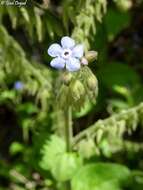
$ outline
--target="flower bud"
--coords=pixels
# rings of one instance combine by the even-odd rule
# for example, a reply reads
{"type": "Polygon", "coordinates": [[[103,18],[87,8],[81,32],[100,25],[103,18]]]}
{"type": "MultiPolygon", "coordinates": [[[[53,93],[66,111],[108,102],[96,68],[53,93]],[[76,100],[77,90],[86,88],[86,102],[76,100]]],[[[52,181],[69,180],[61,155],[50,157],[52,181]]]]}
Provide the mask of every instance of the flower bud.
{"type": "Polygon", "coordinates": [[[72,77],[72,75],[69,71],[68,74],[66,71],[62,76],[62,80],[65,85],[69,85],[71,81],[72,77]]]}
{"type": "Polygon", "coordinates": [[[87,86],[88,86],[90,90],[95,90],[97,88],[98,84],[98,82],[95,76],[94,75],[90,75],[92,76],[88,77],[87,82],[87,86]]]}
{"type": "Polygon", "coordinates": [[[98,52],[94,51],[89,51],[85,54],[85,58],[86,58],[88,62],[94,62],[92,61],[97,60],[98,52]]]}
{"type": "Polygon", "coordinates": [[[84,95],[85,91],[83,84],[78,80],[77,79],[71,87],[72,96],[74,100],[79,100],[82,95],[84,95]]]}
{"type": "Polygon", "coordinates": [[[86,58],[84,57],[82,57],[81,60],[81,64],[84,65],[88,65],[88,62],[86,58]]]}

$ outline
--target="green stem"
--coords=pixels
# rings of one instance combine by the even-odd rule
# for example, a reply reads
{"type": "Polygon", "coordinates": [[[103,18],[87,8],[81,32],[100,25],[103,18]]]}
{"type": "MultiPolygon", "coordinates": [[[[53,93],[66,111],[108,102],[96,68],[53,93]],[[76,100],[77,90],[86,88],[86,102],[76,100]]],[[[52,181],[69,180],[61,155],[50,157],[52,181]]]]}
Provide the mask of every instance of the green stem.
{"type": "Polygon", "coordinates": [[[65,133],[66,147],[67,152],[70,152],[71,150],[72,135],[72,111],[70,105],[67,109],[66,111],[65,109],[65,133]]]}
{"type": "MultiPolygon", "coordinates": [[[[72,135],[72,110],[70,106],[65,110],[65,136],[66,146],[66,150],[67,152],[71,152],[72,135]]],[[[65,183],[66,189],[67,190],[71,190],[71,186],[70,181],[68,181],[65,183]]]]}
{"type": "MultiPolygon", "coordinates": [[[[91,136],[96,133],[99,129],[104,130],[104,128],[108,128],[106,127],[111,125],[108,125],[114,121],[116,122],[119,121],[123,120],[125,121],[129,119],[130,119],[131,123],[132,122],[132,118],[133,118],[131,114],[135,115],[135,114],[139,115],[139,111],[140,113],[143,109],[143,102],[140,103],[140,104],[132,108],[127,109],[129,110],[121,111],[120,113],[114,114],[106,119],[100,120],[99,120],[94,124],[90,126],[86,129],[81,132],[74,137],[72,144],[73,147],[78,144],[78,142],[82,139],[86,138],[88,134],[88,137],[91,136]]],[[[133,121],[134,123],[134,118],[133,121]]]]}

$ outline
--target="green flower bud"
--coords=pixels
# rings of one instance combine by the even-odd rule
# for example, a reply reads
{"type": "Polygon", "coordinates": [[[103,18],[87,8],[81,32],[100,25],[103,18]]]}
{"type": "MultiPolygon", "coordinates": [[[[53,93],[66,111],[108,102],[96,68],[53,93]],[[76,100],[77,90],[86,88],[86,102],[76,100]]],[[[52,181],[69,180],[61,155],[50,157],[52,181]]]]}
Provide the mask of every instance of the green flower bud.
{"type": "Polygon", "coordinates": [[[89,51],[85,54],[85,58],[86,58],[88,62],[94,62],[92,61],[97,60],[98,52],[94,51],[89,51]]]}
{"type": "Polygon", "coordinates": [[[87,85],[89,89],[93,91],[94,90],[98,87],[98,82],[95,76],[93,75],[91,75],[91,76],[87,78],[87,85]]]}
{"type": "Polygon", "coordinates": [[[65,85],[69,85],[71,81],[72,77],[72,75],[69,71],[68,74],[66,71],[62,76],[62,80],[65,85]]]}
{"type": "Polygon", "coordinates": [[[77,101],[78,100],[82,97],[80,96],[82,96],[85,94],[85,90],[83,84],[78,80],[77,79],[71,87],[71,90],[73,99],[77,101]]]}

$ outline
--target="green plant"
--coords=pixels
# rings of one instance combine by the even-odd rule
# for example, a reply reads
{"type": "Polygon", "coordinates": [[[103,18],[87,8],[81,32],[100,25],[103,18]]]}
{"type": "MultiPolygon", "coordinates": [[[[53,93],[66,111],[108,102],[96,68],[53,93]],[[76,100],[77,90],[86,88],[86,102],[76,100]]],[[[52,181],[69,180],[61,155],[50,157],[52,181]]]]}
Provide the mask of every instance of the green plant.
{"type": "Polygon", "coordinates": [[[80,0],[76,1],[72,0],[53,1],[45,0],[37,1],[28,1],[28,5],[19,7],[15,6],[8,6],[0,4],[0,125],[0,167],[0,189],[21,190],[47,190],[51,189],[56,190],[109,190],[122,190],[126,189],[139,190],[143,189],[143,171],[142,152],[143,148],[142,135],[143,112],[142,67],[143,58],[141,53],[142,47],[142,37],[140,34],[142,23],[142,13],[139,12],[142,5],[142,1],[122,0],[114,1],[100,0],[80,0]],[[50,58],[47,54],[48,46],[57,41],[64,35],[70,36],[74,39],[76,43],[82,43],[85,48],[85,54],[77,61],[80,61],[80,69],[75,72],[69,72],[69,69],[60,71],[56,71],[50,67],[50,58]],[[136,17],[139,18],[137,23],[135,22],[136,17]],[[96,50],[97,52],[89,50],[96,50]]]}

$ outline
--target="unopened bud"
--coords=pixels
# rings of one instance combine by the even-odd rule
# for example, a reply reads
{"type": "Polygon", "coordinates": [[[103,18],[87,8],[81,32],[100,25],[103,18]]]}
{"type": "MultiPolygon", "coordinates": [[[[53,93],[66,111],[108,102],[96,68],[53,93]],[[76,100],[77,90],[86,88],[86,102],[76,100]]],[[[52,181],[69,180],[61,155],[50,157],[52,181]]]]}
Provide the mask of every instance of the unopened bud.
{"type": "Polygon", "coordinates": [[[95,90],[97,88],[98,84],[96,77],[93,75],[91,75],[87,80],[87,86],[88,86],[90,90],[95,90]]]}
{"type": "Polygon", "coordinates": [[[70,84],[72,77],[72,75],[69,71],[68,73],[64,73],[62,76],[62,80],[65,85],[69,85],[69,82],[70,84]]]}
{"type": "Polygon", "coordinates": [[[88,62],[86,58],[84,57],[82,57],[81,60],[81,64],[84,65],[88,65],[88,62]]]}
{"type": "Polygon", "coordinates": [[[75,100],[79,100],[82,95],[84,95],[85,91],[83,84],[78,80],[77,79],[71,87],[72,89],[71,90],[73,99],[75,100]]]}
{"type": "Polygon", "coordinates": [[[98,52],[94,51],[89,51],[85,54],[85,58],[86,58],[88,62],[94,62],[92,61],[97,60],[98,54],[98,52]]]}

